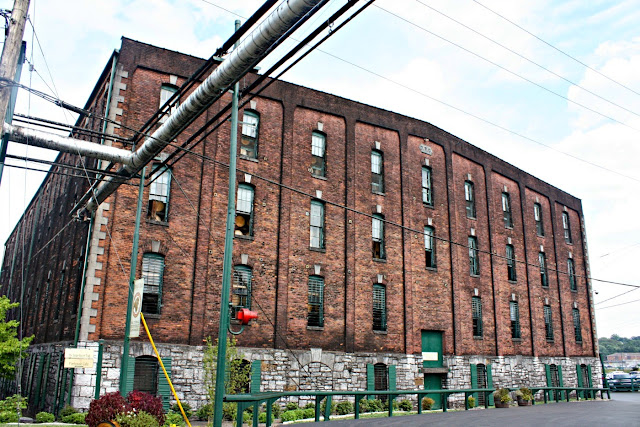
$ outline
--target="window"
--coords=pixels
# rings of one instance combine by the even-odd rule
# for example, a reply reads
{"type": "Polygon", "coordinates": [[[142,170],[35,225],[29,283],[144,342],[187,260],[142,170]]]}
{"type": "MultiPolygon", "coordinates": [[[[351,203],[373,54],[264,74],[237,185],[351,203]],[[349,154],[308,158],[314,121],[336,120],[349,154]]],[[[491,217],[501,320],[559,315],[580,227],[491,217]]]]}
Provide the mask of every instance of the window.
{"type": "Polygon", "coordinates": [[[432,172],[431,168],[427,167],[422,167],[422,195],[423,203],[429,206],[433,206],[433,200],[432,179],[432,172]]]}
{"type": "Polygon", "coordinates": [[[508,276],[508,281],[517,281],[516,270],[516,265],[514,249],[513,245],[508,244],[506,247],[507,270],[508,276]]]}
{"type": "Polygon", "coordinates": [[[520,325],[519,316],[519,306],[517,301],[510,301],[510,314],[511,330],[511,334],[513,339],[520,339],[521,337],[520,325]]]}
{"type": "Polygon", "coordinates": [[[316,176],[325,177],[326,173],[326,137],[324,134],[317,132],[312,132],[312,159],[311,170],[312,174],[316,176]]]}
{"type": "Polygon", "coordinates": [[[574,307],[572,311],[573,319],[574,333],[575,339],[577,343],[581,343],[582,341],[581,325],[579,309],[575,308],[574,307]]]}
{"type": "Polygon", "coordinates": [[[235,235],[240,236],[253,236],[253,211],[254,189],[252,186],[245,184],[239,184],[237,192],[236,214],[235,225],[235,235]]]}
{"type": "Polygon", "coordinates": [[[232,295],[231,303],[233,308],[232,315],[235,319],[238,310],[242,308],[251,309],[252,277],[252,270],[250,267],[243,265],[236,265],[233,272],[232,295]]]}
{"type": "MultiPolygon", "coordinates": [[[[162,108],[171,97],[176,93],[178,89],[174,86],[170,85],[161,85],[159,108],[162,108]]],[[[166,110],[167,112],[162,115],[159,120],[160,123],[164,123],[170,115],[177,111],[179,105],[177,99],[176,99],[172,105],[166,110]]]]}
{"type": "Polygon", "coordinates": [[[135,358],[135,363],[133,383],[133,390],[144,392],[156,396],[158,392],[158,384],[159,364],[156,357],[150,356],[142,356],[135,358]]]}
{"type": "Polygon", "coordinates": [[[162,167],[153,174],[149,188],[149,201],[147,214],[148,218],[154,221],[165,222],[168,220],[168,205],[170,189],[171,170],[165,167],[162,167]]]}
{"type": "Polygon", "coordinates": [[[570,284],[570,290],[575,291],[577,291],[577,284],[575,274],[575,268],[573,259],[569,258],[567,260],[568,271],[568,275],[570,284]]]}
{"type": "Polygon", "coordinates": [[[571,233],[570,226],[570,221],[568,212],[563,212],[562,214],[562,218],[564,233],[564,238],[566,243],[572,243],[571,233]]]}
{"type": "Polygon", "coordinates": [[[542,287],[547,288],[549,285],[548,281],[548,277],[546,265],[546,257],[544,252],[539,252],[539,257],[538,255],[540,269],[540,273],[541,283],[542,287]]]}
{"type": "Polygon", "coordinates": [[[311,200],[310,217],[310,247],[314,248],[323,249],[324,247],[324,203],[316,200],[311,200]]]}
{"type": "Polygon", "coordinates": [[[384,225],[383,216],[374,213],[372,220],[372,239],[373,245],[372,252],[373,258],[378,259],[385,259],[386,257],[385,251],[384,232],[384,225]]]}
{"type": "Polygon", "coordinates": [[[548,305],[544,305],[544,312],[545,332],[545,336],[547,341],[553,341],[554,339],[552,316],[551,307],[548,305]]]}
{"type": "Polygon", "coordinates": [[[502,196],[502,206],[504,221],[505,228],[513,228],[513,224],[509,194],[503,191],[502,196]]]}
{"type": "MultiPolygon", "coordinates": [[[[488,381],[487,370],[486,365],[482,364],[476,364],[477,378],[477,387],[471,387],[473,388],[488,388],[488,381]]],[[[477,396],[478,406],[479,407],[485,406],[485,401],[486,397],[485,393],[478,393],[473,396],[477,396]]]]}
{"type": "Polygon", "coordinates": [[[425,226],[424,231],[425,258],[427,268],[436,268],[435,251],[435,229],[430,226],[425,226]]]}
{"type": "Polygon", "coordinates": [[[259,125],[259,116],[256,112],[245,110],[243,115],[242,124],[242,135],[240,145],[240,155],[249,158],[258,159],[258,147],[259,125]]]}
{"type": "Polygon", "coordinates": [[[383,156],[381,152],[374,149],[371,153],[371,160],[372,182],[372,191],[376,193],[384,193],[384,177],[383,156]]]}
{"type": "Polygon", "coordinates": [[[473,277],[479,275],[479,262],[478,255],[477,238],[474,236],[469,236],[468,239],[469,256],[470,268],[470,273],[473,277]]]}
{"type": "Polygon", "coordinates": [[[476,217],[475,198],[474,189],[474,184],[470,181],[465,181],[464,186],[465,190],[466,212],[467,218],[475,219],[476,217]]]}
{"type": "Polygon", "coordinates": [[[483,333],[482,324],[482,307],[481,298],[473,295],[472,300],[472,315],[473,337],[482,337],[483,333]]]}
{"type": "Polygon", "coordinates": [[[164,257],[156,253],[144,253],[142,260],[142,277],[144,280],[144,291],[142,303],[142,312],[146,314],[160,314],[161,300],[163,282],[164,262],[164,257]]]}
{"type": "MultiPolygon", "coordinates": [[[[388,370],[387,366],[383,363],[378,363],[374,365],[374,389],[377,390],[384,391],[388,390],[388,370]]],[[[378,395],[376,398],[384,402],[388,399],[388,395],[378,395]]]]}
{"type": "Polygon", "coordinates": [[[536,226],[536,231],[538,236],[544,236],[544,228],[543,223],[541,206],[539,203],[535,203],[534,206],[534,218],[536,226]]]}
{"type": "Polygon", "coordinates": [[[386,331],[387,329],[386,295],[386,287],[381,284],[373,284],[373,331],[386,331]]]}
{"type": "Polygon", "coordinates": [[[323,327],[324,321],[323,301],[324,283],[324,279],[319,276],[310,276],[308,284],[308,326],[317,327],[323,327]]]}

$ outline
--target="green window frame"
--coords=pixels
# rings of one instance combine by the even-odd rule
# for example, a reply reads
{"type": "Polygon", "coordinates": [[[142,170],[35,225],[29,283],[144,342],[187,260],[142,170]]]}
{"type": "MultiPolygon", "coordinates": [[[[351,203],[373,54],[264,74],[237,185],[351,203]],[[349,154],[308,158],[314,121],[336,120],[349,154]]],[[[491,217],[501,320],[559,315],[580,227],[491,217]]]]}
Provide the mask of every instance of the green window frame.
{"type": "MultiPolygon", "coordinates": [[[[171,170],[165,166],[163,166],[156,170],[151,177],[151,180],[149,186],[149,196],[147,214],[147,218],[150,220],[166,223],[168,220],[168,215],[171,177],[172,175],[171,170]]],[[[153,169],[159,168],[159,164],[154,164],[153,169]]]]}
{"type": "Polygon", "coordinates": [[[544,252],[539,252],[538,258],[539,262],[540,272],[541,286],[544,288],[548,288],[549,286],[548,274],[546,264],[546,256],[544,252]]]}
{"type": "Polygon", "coordinates": [[[142,277],[144,280],[144,291],[142,303],[142,312],[146,314],[160,314],[162,305],[163,280],[165,264],[165,257],[157,253],[144,253],[142,259],[142,277]]]}
{"type": "Polygon", "coordinates": [[[384,163],[383,152],[376,150],[372,150],[371,154],[372,192],[377,193],[384,193],[385,188],[384,181],[384,163]]]}
{"type": "Polygon", "coordinates": [[[468,239],[469,258],[470,268],[470,276],[477,276],[480,274],[479,269],[478,245],[476,236],[469,236],[468,239]]]}
{"type": "Polygon", "coordinates": [[[243,112],[241,137],[240,144],[240,155],[247,158],[258,159],[258,148],[259,134],[260,116],[256,111],[250,110],[246,110],[243,112]]]}
{"type": "Polygon", "coordinates": [[[505,228],[513,228],[513,221],[511,208],[510,195],[506,192],[502,192],[502,206],[504,222],[505,228]]]}
{"type": "Polygon", "coordinates": [[[424,204],[432,207],[434,204],[433,192],[432,183],[432,169],[426,166],[422,166],[422,199],[424,204]]]}
{"type": "Polygon", "coordinates": [[[535,203],[534,206],[534,219],[536,226],[536,231],[538,236],[544,236],[544,228],[542,212],[542,208],[540,203],[535,203]]]}
{"type": "Polygon", "coordinates": [[[475,194],[474,186],[473,182],[467,180],[464,184],[465,194],[465,198],[466,214],[467,218],[474,219],[476,218],[475,194]]]}
{"type": "Polygon", "coordinates": [[[424,235],[425,257],[425,263],[427,268],[436,268],[436,251],[435,228],[431,226],[424,226],[424,235]]]}
{"type": "Polygon", "coordinates": [[[520,339],[521,337],[520,319],[519,312],[519,305],[517,301],[510,301],[510,316],[511,334],[513,339],[520,339]]]}
{"type": "Polygon", "coordinates": [[[543,310],[544,314],[545,330],[545,336],[546,340],[550,342],[554,341],[554,335],[552,315],[552,311],[550,305],[544,305],[543,310]]]}
{"type": "Polygon", "coordinates": [[[325,233],[325,205],[323,202],[316,200],[312,200],[310,206],[310,248],[323,249],[325,248],[325,241],[324,237],[325,233]]]}
{"type": "Polygon", "coordinates": [[[324,278],[320,276],[310,275],[308,282],[308,307],[307,326],[316,327],[324,327],[324,278]]]}
{"type": "Polygon", "coordinates": [[[386,286],[382,284],[373,284],[373,331],[383,332],[387,331],[387,319],[386,296],[386,286]]]}
{"type": "Polygon", "coordinates": [[[573,259],[569,258],[568,257],[567,262],[568,274],[570,286],[570,290],[573,291],[577,291],[577,285],[575,273],[575,265],[573,259]]]}
{"type": "Polygon", "coordinates": [[[574,336],[577,343],[582,343],[583,339],[582,337],[581,324],[580,313],[578,308],[574,308],[573,307],[572,312],[574,331],[574,336]]]}
{"type": "Polygon", "coordinates": [[[472,296],[472,324],[473,336],[480,339],[483,335],[482,309],[482,299],[478,296],[472,296]]]}
{"type": "Polygon", "coordinates": [[[508,280],[513,282],[517,282],[517,273],[516,266],[515,253],[513,245],[507,244],[506,247],[506,252],[507,272],[508,280]]]}
{"type": "Polygon", "coordinates": [[[311,173],[315,176],[322,177],[326,177],[326,135],[317,131],[312,132],[311,151],[312,156],[311,173]]]}

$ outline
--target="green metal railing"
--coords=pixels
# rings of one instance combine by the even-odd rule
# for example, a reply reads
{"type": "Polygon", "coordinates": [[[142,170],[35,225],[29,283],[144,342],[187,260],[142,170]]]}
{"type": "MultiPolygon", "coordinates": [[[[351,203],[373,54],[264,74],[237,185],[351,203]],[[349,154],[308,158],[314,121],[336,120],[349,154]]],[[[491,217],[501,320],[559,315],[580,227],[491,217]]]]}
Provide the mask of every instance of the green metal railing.
{"type": "MultiPolygon", "coordinates": [[[[360,401],[368,396],[374,395],[385,395],[389,397],[388,408],[388,416],[393,417],[393,402],[397,396],[416,395],[418,399],[418,414],[422,414],[422,399],[428,395],[438,394],[443,412],[448,412],[448,397],[453,394],[464,394],[465,410],[469,409],[468,397],[477,393],[484,393],[485,408],[489,407],[488,400],[489,394],[494,392],[494,389],[478,388],[473,389],[416,390],[369,391],[342,391],[288,392],[264,392],[252,394],[224,395],[224,402],[237,402],[236,425],[241,427],[243,423],[243,412],[253,406],[253,426],[258,427],[259,409],[261,404],[266,403],[266,426],[271,427],[271,420],[272,404],[281,398],[293,396],[311,396],[315,398],[315,421],[319,422],[322,414],[325,421],[330,419],[332,396],[353,396],[355,401],[354,410],[354,419],[360,419],[360,401]],[[323,399],[327,399],[323,415],[321,409],[323,399]]],[[[574,390],[579,401],[581,396],[586,399],[595,397],[599,391],[602,399],[605,392],[610,400],[609,388],[583,387],[537,387],[531,389],[534,395],[542,390],[544,404],[553,399],[549,397],[553,392],[556,403],[561,400],[560,395],[566,395],[566,400],[569,401],[569,394],[574,390]]],[[[509,388],[510,391],[514,391],[518,388],[509,388]]]]}

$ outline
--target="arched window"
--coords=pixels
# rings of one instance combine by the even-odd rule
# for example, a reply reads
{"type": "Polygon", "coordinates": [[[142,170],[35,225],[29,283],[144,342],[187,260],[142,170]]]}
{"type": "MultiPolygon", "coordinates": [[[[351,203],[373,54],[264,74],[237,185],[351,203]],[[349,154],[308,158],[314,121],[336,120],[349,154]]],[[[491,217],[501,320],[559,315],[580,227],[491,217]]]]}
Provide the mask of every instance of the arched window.
{"type": "Polygon", "coordinates": [[[164,263],[164,256],[157,253],[144,253],[142,261],[142,277],[144,280],[144,293],[142,303],[142,312],[146,314],[160,314],[162,290],[163,285],[164,263]]]}

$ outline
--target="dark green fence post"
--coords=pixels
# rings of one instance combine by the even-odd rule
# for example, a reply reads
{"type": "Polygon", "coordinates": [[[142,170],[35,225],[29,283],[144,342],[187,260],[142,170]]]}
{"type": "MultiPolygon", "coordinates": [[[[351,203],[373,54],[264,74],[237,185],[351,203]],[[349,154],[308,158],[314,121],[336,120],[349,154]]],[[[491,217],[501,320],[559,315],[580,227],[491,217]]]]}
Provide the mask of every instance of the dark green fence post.
{"type": "Polygon", "coordinates": [[[99,399],[100,395],[101,381],[102,371],[103,349],[104,340],[100,339],[99,341],[98,354],[96,370],[96,384],[95,388],[94,399],[99,399]]]}

